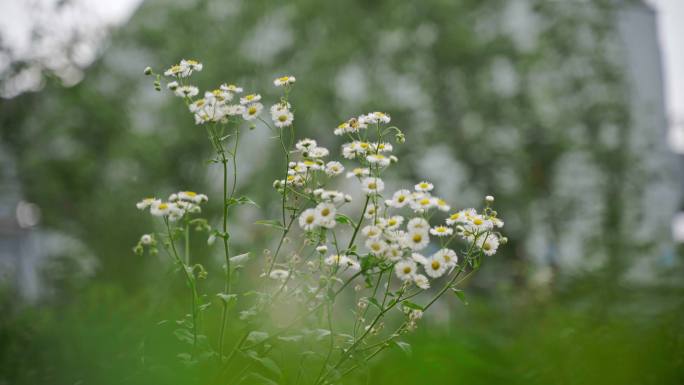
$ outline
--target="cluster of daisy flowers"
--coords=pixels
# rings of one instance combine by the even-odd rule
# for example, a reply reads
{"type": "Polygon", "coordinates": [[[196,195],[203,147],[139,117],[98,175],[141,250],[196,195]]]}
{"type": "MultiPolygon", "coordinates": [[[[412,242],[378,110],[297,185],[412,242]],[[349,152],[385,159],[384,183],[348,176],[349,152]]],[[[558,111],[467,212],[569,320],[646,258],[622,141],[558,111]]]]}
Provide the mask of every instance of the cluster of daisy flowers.
{"type": "MultiPolygon", "coordinates": [[[[245,120],[249,121],[257,119],[264,108],[261,102],[261,95],[256,93],[247,94],[243,96],[243,88],[232,84],[222,83],[218,88],[204,92],[203,97],[198,98],[200,91],[198,87],[188,83],[187,79],[195,72],[203,70],[203,65],[197,61],[184,59],[177,64],[164,71],[164,75],[173,79],[165,85],[175,95],[184,99],[188,106],[189,111],[194,115],[195,123],[199,125],[207,123],[225,123],[232,117],[240,117],[245,120]]],[[[282,101],[273,105],[270,111],[273,122],[278,127],[285,127],[291,125],[294,117],[290,110],[290,104],[282,101]]],[[[292,76],[284,76],[273,80],[276,86],[290,87],[297,80],[292,76]]],[[[147,67],[144,72],[149,75],[154,74],[151,68],[147,67]]],[[[159,75],[157,75],[156,88],[161,90],[159,75]]]]}
{"type": "MultiPolygon", "coordinates": [[[[394,146],[383,139],[393,133],[398,144],[404,142],[403,133],[395,127],[386,127],[391,121],[390,115],[380,112],[372,112],[367,114],[352,118],[335,128],[334,134],[351,139],[341,147],[342,157],[348,160],[357,160],[361,165],[346,173],[347,178],[356,178],[360,184],[360,189],[366,196],[363,217],[367,224],[360,229],[368,255],[362,256],[348,250],[341,252],[335,244],[337,254],[328,255],[324,260],[326,264],[339,268],[357,270],[361,268],[361,259],[371,255],[394,265],[394,272],[401,281],[425,289],[430,289],[430,279],[436,279],[454,271],[458,262],[457,253],[450,246],[457,236],[485,255],[493,255],[505,240],[495,229],[502,227],[503,223],[489,207],[494,197],[487,197],[485,210],[479,214],[474,208],[453,212],[450,216],[451,207],[445,200],[432,194],[434,187],[432,183],[423,181],[415,185],[413,190],[403,189],[394,192],[386,200],[383,196],[386,186],[380,174],[392,164],[398,162],[398,158],[391,154],[394,146]],[[447,217],[434,225],[429,224],[430,218],[447,217]],[[430,252],[431,236],[439,246],[430,252]]],[[[318,172],[323,172],[331,178],[344,172],[344,166],[339,162],[322,160],[330,154],[327,149],[318,146],[315,140],[305,138],[296,144],[296,150],[302,154],[303,161],[291,163],[286,179],[276,181],[274,185],[280,192],[286,188],[299,189],[305,193],[313,187],[318,172]]],[[[299,216],[299,226],[306,232],[316,231],[320,228],[331,229],[336,225],[335,217],[338,208],[335,204],[350,201],[351,197],[342,200],[346,195],[336,191],[330,192],[317,187],[312,201],[319,203],[314,207],[303,210],[299,216]],[[338,201],[330,200],[328,194],[335,197],[338,201]]],[[[327,253],[328,247],[324,244],[316,249],[321,253],[327,253]]]]}
{"type": "Polygon", "coordinates": [[[208,197],[204,194],[199,194],[192,191],[182,191],[171,194],[166,201],[153,197],[141,199],[135,206],[140,210],[144,210],[149,209],[150,214],[154,216],[167,218],[170,221],[176,221],[182,218],[187,214],[198,213],[202,211],[200,205],[208,201],[208,197]]]}

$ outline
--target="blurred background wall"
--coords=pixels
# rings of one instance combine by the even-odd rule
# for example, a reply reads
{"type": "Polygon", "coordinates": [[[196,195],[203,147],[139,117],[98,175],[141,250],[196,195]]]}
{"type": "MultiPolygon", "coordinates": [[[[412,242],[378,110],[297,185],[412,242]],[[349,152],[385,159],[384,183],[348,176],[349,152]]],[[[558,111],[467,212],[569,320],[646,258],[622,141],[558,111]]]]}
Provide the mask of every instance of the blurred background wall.
{"type": "MultiPolygon", "coordinates": [[[[503,253],[490,261],[469,288],[476,296],[471,307],[446,309],[435,319],[437,334],[423,335],[425,352],[453,358],[438,375],[495,382],[506,372],[511,382],[549,383],[562,363],[575,362],[586,375],[562,383],[621,383],[620,365],[591,366],[615,349],[626,362],[638,361],[638,346],[651,346],[655,358],[682,351],[682,263],[673,234],[673,218],[681,207],[682,159],[669,149],[669,118],[656,8],[642,1],[440,0],[418,1],[311,1],[270,2],[261,0],[125,1],[114,3],[39,0],[24,3],[7,1],[0,44],[0,257],[8,314],[20,314],[23,302],[76,304],[95,287],[113,288],[123,298],[135,297],[161,274],[158,260],[139,260],[130,249],[150,224],[132,206],[140,197],[188,188],[216,196],[215,170],[203,167],[209,152],[203,134],[171,96],[156,94],[141,71],[148,64],[159,70],[183,58],[198,58],[206,67],[197,79],[202,89],[229,81],[274,98],[271,79],[286,72],[298,77],[293,99],[300,137],[314,136],[329,148],[342,144],[330,133],[339,122],[365,111],[386,110],[406,133],[408,145],[398,151],[402,163],[389,188],[426,178],[438,185],[438,193],[458,207],[476,206],[484,194],[494,194],[510,240],[503,253]],[[613,350],[597,345],[596,321],[621,320],[627,313],[636,324],[614,325],[606,337],[613,350]],[[573,335],[588,348],[575,357],[566,344],[558,334],[573,335]],[[547,372],[538,368],[536,346],[553,362],[547,372]],[[625,339],[631,329],[649,336],[647,342],[625,339]],[[494,377],[482,377],[482,361],[490,364],[494,377]],[[451,352],[434,348],[451,337],[451,352]],[[530,325],[518,330],[512,323],[530,325]]],[[[248,132],[241,153],[240,189],[262,207],[242,210],[234,223],[247,224],[273,215],[275,193],[267,188],[275,177],[280,153],[263,127],[248,132]]],[[[246,226],[236,237],[245,251],[270,240],[268,232],[246,226]]],[[[682,379],[680,358],[649,379],[682,379]]],[[[204,263],[218,269],[220,261],[207,251],[204,263]]],[[[392,384],[392,374],[374,374],[392,384]]],[[[18,328],[9,318],[6,331],[18,328]]],[[[632,383],[648,383],[635,374],[632,383]]]]}

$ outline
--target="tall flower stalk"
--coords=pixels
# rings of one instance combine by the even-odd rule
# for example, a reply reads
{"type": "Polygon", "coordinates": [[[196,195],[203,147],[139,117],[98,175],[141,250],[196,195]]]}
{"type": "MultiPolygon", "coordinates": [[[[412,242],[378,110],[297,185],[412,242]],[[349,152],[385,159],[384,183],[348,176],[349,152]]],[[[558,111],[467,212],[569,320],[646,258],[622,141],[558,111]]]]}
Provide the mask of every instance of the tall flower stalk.
{"type": "Polygon", "coordinates": [[[158,236],[173,262],[181,269],[191,293],[191,313],[179,323],[176,337],[192,345],[191,353],[178,355],[191,366],[206,360],[215,364],[212,379],[218,383],[244,382],[261,376],[260,367],[279,384],[286,377],[272,352],[293,349],[292,342],[306,341],[310,349],[300,351],[295,383],[335,384],[390,346],[406,349],[407,343],[398,339],[416,328],[424,313],[449,291],[464,301],[461,284],[480,268],[483,259],[494,255],[507,240],[499,231],[503,223],[491,206],[495,198],[486,196],[483,210],[467,209],[453,211],[448,203],[434,194],[435,185],[422,180],[410,189],[399,189],[386,196],[384,176],[388,168],[398,162],[392,146],[404,144],[405,134],[391,123],[388,113],[373,112],[348,119],[333,130],[333,134],[347,141],[341,147],[342,161],[328,160],[332,152],[310,138],[296,139],[290,95],[296,79],[290,75],[275,79],[274,84],[284,92],[265,114],[259,93],[243,95],[243,88],[225,83],[199,97],[199,89],[187,82],[191,75],[202,70],[201,62],[184,60],[158,75],[148,68],[146,74],[155,76],[155,88],[161,90],[163,76],[169,79],[165,87],[183,100],[198,126],[204,126],[215,154],[212,162],[222,167],[221,221],[216,229],[201,217],[201,206],[209,197],[189,191],[174,193],[167,199],[145,198],[136,207],[163,219],[164,233],[143,235],[135,248],[136,253],[156,252],[158,236]],[[240,130],[244,123],[254,127],[257,122],[273,132],[285,160],[282,177],[273,182],[280,208],[277,219],[256,222],[278,230],[275,252],[263,251],[261,274],[244,283],[250,291],[234,291],[234,272],[252,262],[247,254],[233,255],[229,222],[234,206],[253,202],[247,197],[236,197],[240,130]],[[219,237],[223,245],[223,290],[215,295],[221,301],[215,344],[209,344],[202,326],[203,313],[210,309],[211,302],[203,303],[199,281],[208,275],[203,266],[191,260],[190,229],[207,231],[210,246],[219,237]],[[391,310],[400,309],[403,319],[397,328],[387,333],[384,324],[398,317],[391,310]],[[341,309],[340,296],[353,297],[356,305],[353,309],[341,309]],[[344,214],[360,194],[359,213],[344,214]],[[277,309],[284,306],[295,311],[283,320],[277,309]],[[330,188],[341,185],[353,186],[352,195],[330,188]],[[226,350],[228,330],[237,337],[226,350]],[[352,166],[346,174],[347,182],[340,181],[346,167],[352,166]],[[178,253],[177,242],[183,243],[184,255],[178,253]],[[463,245],[461,252],[454,251],[454,243],[463,245]],[[339,321],[350,313],[351,319],[339,321]]]}

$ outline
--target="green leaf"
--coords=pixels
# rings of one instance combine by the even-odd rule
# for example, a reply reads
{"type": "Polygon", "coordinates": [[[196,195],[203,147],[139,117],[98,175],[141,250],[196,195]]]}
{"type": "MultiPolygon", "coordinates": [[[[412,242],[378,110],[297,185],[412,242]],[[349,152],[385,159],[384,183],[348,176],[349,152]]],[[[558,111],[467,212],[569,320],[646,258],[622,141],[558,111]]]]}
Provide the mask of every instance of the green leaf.
{"type": "Polygon", "coordinates": [[[464,291],[459,289],[453,288],[452,290],[462,303],[467,306],[469,304],[465,296],[464,291]]]}
{"type": "Polygon", "coordinates": [[[382,306],[381,305],[375,297],[370,297],[369,299],[368,297],[368,302],[374,305],[379,309],[382,310],[382,306]]]}
{"type": "Polygon", "coordinates": [[[253,372],[248,374],[241,378],[239,384],[258,385],[279,385],[278,383],[258,373],[253,372]]]}
{"type": "Polygon", "coordinates": [[[235,294],[218,293],[215,295],[220,298],[225,305],[229,307],[233,307],[236,303],[238,299],[237,295],[235,294]]]}
{"type": "Polygon", "coordinates": [[[410,344],[405,342],[399,341],[390,341],[391,345],[395,346],[402,350],[406,355],[410,357],[412,354],[412,349],[410,344]]]}
{"type": "Polygon", "coordinates": [[[253,343],[258,343],[268,338],[269,334],[265,332],[257,331],[251,331],[248,336],[246,340],[253,343]]]}
{"type": "Polygon", "coordinates": [[[337,214],[335,218],[336,222],[342,224],[348,224],[354,227],[356,226],[353,220],[349,217],[343,214],[337,214]]]}
{"type": "Polygon", "coordinates": [[[227,206],[238,205],[248,204],[253,205],[259,208],[258,204],[249,198],[244,196],[237,198],[230,198],[226,200],[226,204],[227,206]]]}
{"type": "Polygon", "coordinates": [[[423,311],[424,309],[423,307],[412,302],[407,300],[403,301],[402,300],[402,305],[410,309],[423,311]]]}
{"type": "Polygon", "coordinates": [[[179,328],[179,329],[174,330],[174,334],[179,341],[190,344],[194,344],[194,338],[192,333],[187,329],[183,328],[179,328]]]}
{"type": "Polygon", "coordinates": [[[279,221],[275,220],[259,220],[254,223],[256,224],[271,227],[276,228],[280,230],[284,230],[286,229],[279,221]]]}
{"type": "Polygon", "coordinates": [[[271,359],[267,357],[259,357],[258,353],[251,350],[247,352],[247,356],[258,362],[265,368],[280,378],[282,376],[282,372],[278,365],[271,359]]]}
{"type": "Polygon", "coordinates": [[[291,336],[282,336],[278,337],[278,341],[279,340],[287,342],[297,342],[301,340],[303,336],[299,335],[293,335],[291,336]]]}
{"type": "Polygon", "coordinates": [[[241,265],[249,260],[249,252],[241,254],[231,257],[230,260],[231,264],[241,265]]]}

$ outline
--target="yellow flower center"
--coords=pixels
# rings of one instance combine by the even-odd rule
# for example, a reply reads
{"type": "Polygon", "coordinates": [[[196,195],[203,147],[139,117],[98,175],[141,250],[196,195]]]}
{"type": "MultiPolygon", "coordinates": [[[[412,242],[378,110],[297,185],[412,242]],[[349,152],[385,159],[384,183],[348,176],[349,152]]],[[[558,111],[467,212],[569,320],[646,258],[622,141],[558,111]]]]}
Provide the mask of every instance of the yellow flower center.
{"type": "Polygon", "coordinates": [[[405,266],[403,270],[404,274],[410,274],[412,270],[410,266],[405,266]]]}
{"type": "Polygon", "coordinates": [[[423,206],[429,205],[430,201],[428,198],[424,198],[420,200],[419,203],[423,206]]]}
{"type": "Polygon", "coordinates": [[[288,82],[289,80],[289,76],[283,76],[282,78],[281,76],[278,80],[281,82],[288,82]]]}
{"type": "Polygon", "coordinates": [[[401,195],[397,198],[397,200],[399,203],[403,203],[405,201],[406,197],[407,196],[401,195]]]}
{"type": "Polygon", "coordinates": [[[280,122],[285,122],[287,119],[287,115],[280,115],[279,114],[278,119],[280,122]]]}
{"type": "Polygon", "coordinates": [[[397,220],[392,218],[388,220],[388,224],[389,226],[393,226],[397,224],[397,220]]]}
{"type": "Polygon", "coordinates": [[[376,243],[373,243],[371,249],[372,247],[373,251],[377,251],[376,252],[380,250],[381,248],[380,244],[376,243]]]}
{"type": "Polygon", "coordinates": [[[441,265],[439,261],[435,260],[431,262],[431,268],[434,270],[439,270],[439,269],[441,265]]]}
{"type": "Polygon", "coordinates": [[[159,209],[163,210],[168,208],[168,204],[164,203],[162,203],[158,205],[158,209],[159,209]]]}
{"type": "Polygon", "coordinates": [[[193,197],[197,195],[197,193],[192,191],[187,191],[183,193],[188,196],[193,197]]]}
{"type": "Polygon", "coordinates": [[[491,248],[491,246],[489,242],[486,242],[484,243],[482,248],[485,250],[490,250],[491,248]]]}
{"type": "Polygon", "coordinates": [[[483,224],[483,220],[480,218],[476,218],[473,220],[473,224],[477,225],[481,225],[483,224]]]}
{"type": "Polygon", "coordinates": [[[251,115],[252,115],[256,114],[257,110],[258,109],[254,106],[252,106],[248,108],[248,114],[251,115]]]}
{"type": "Polygon", "coordinates": [[[412,238],[413,242],[418,243],[422,241],[422,235],[420,234],[415,234],[412,238]]]}
{"type": "Polygon", "coordinates": [[[372,190],[375,190],[377,188],[377,184],[375,182],[371,182],[368,184],[368,188],[372,190]]]}
{"type": "Polygon", "coordinates": [[[330,212],[329,208],[325,207],[327,208],[323,208],[323,210],[321,210],[321,215],[323,216],[327,216],[331,213],[330,212]]]}
{"type": "Polygon", "coordinates": [[[315,219],[314,216],[310,216],[312,215],[308,216],[307,216],[305,221],[306,221],[307,224],[309,224],[313,223],[315,219]]]}
{"type": "Polygon", "coordinates": [[[460,217],[460,213],[455,213],[451,215],[450,218],[451,220],[455,220],[459,218],[460,217]]]}

